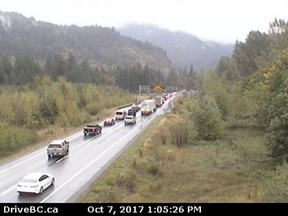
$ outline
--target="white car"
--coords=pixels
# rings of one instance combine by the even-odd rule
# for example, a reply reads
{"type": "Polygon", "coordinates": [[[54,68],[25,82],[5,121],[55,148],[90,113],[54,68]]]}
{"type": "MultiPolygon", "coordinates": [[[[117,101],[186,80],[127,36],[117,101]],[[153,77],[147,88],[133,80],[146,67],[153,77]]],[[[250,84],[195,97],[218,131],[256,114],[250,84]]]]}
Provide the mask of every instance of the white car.
{"type": "Polygon", "coordinates": [[[33,172],[35,173],[30,173],[25,176],[17,185],[17,192],[22,193],[30,193],[41,194],[44,190],[48,188],[49,186],[54,185],[55,181],[55,179],[53,175],[49,173],[43,173],[33,172]]]}

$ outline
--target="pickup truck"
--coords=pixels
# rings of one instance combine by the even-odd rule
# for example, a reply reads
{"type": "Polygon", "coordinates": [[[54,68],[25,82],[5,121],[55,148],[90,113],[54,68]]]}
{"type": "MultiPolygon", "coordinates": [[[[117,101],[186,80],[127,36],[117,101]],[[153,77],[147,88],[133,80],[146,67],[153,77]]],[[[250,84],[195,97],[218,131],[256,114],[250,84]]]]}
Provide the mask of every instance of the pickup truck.
{"type": "Polygon", "coordinates": [[[65,156],[69,154],[69,142],[65,140],[53,140],[48,146],[47,151],[48,159],[49,159],[54,156],[65,156]]]}
{"type": "Polygon", "coordinates": [[[101,134],[102,130],[102,127],[100,125],[96,124],[97,125],[87,125],[86,128],[85,126],[83,130],[84,136],[92,135],[96,136],[95,135],[101,134]]]}

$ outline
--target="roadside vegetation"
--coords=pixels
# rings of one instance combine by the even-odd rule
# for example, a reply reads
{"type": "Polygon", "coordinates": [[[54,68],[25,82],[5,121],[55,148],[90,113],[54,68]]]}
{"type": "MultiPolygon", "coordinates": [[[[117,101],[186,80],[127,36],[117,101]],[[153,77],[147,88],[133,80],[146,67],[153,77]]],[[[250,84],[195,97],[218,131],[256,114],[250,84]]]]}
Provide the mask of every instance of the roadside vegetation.
{"type": "Polygon", "coordinates": [[[233,57],[222,57],[215,71],[206,74],[200,73],[194,80],[196,90],[188,94],[176,103],[173,113],[163,117],[124,155],[91,187],[91,192],[81,198],[80,202],[287,202],[288,182],[287,164],[288,160],[288,90],[288,25],[285,21],[276,19],[270,25],[269,34],[256,31],[251,31],[248,35],[245,42],[236,42],[233,57]]]}
{"type": "Polygon", "coordinates": [[[18,87],[14,86],[1,86],[0,91],[0,157],[3,158],[24,150],[40,142],[57,137],[60,137],[78,127],[84,127],[82,125],[90,122],[99,121],[109,114],[107,110],[124,104],[133,103],[134,99],[132,94],[113,86],[105,86],[90,84],[78,84],[72,83],[61,77],[56,81],[51,81],[49,77],[45,76],[41,77],[39,76],[34,79],[33,83],[18,87]]]}
{"type": "MultiPolygon", "coordinates": [[[[206,124],[204,136],[198,130],[205,126],[198,127],[195,121],[201,115],[215,115],[216,123],[218,114],[208,110],[199,112],[196,116],[190,109],[192,104],[198,104],[197,100],[194,95],[183,97],[176,102],[173,113],[161,117],[146,131],[137,140],[91,187],[88,193],[82,196],[78,201],[87,203],[102,202],[287,202],[287,166],[276,166],[273,159],[268,155],[269,151],[265,143],[265,136],[263,130],[249,125],[246,127],[233,120],[228,124],[222,125],[222,130],[213,130],[213,124],[206,124]]],[[[214,125],[219,127],[220,122],[214,125]]]]}

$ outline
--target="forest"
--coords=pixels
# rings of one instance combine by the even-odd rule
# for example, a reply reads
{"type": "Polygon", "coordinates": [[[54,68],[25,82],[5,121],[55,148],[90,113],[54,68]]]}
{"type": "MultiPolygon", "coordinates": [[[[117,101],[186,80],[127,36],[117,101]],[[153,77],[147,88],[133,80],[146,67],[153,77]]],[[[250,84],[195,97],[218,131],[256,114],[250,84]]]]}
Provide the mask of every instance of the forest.
{"type": "Polygon", "coordinates": [[[200,138],[207,140],[214,140],[219,138],[225,129],[246,128],[256,129],[262,131],[265,135],[265,143],[269,151],[269,156],[273,158],[274,162],[278,164],[288,163],[288,91],[288,23],[280,19],[275,19],[270,25],[268,33],[262,33],[258,31],[251,31],[247,36],[245,42],[236,42],[232,57],[222,57],[215,71],[207,74],[199,74],[195,80],[197,92],[197,102],[191,99],[187,101],[187,107],[191,112],[197,128],[200,138]]]}

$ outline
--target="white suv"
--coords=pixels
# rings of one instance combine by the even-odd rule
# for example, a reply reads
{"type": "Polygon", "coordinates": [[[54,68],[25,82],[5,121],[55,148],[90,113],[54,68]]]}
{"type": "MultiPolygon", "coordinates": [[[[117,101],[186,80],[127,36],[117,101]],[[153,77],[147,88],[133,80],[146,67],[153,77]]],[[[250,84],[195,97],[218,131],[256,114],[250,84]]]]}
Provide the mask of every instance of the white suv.
{"type": "Polygon", "coordinates": [[[126,116],[124,120],[125,125],[130,124],[131,124],[135,125],[136,123],[136,117],[132,115],[128,115],[130,116],[126,116]]]}

